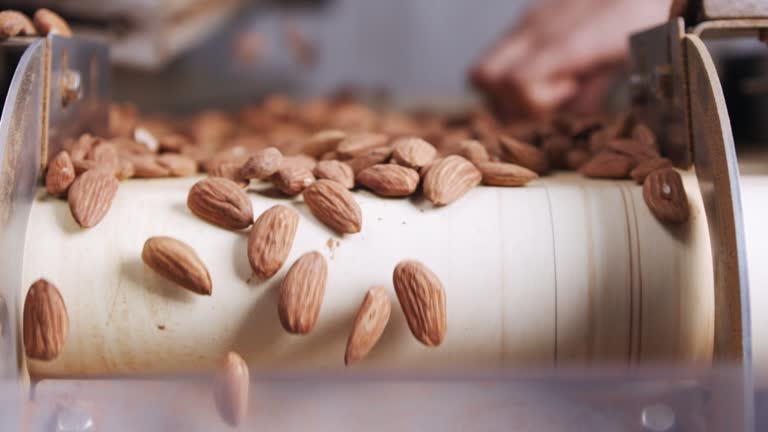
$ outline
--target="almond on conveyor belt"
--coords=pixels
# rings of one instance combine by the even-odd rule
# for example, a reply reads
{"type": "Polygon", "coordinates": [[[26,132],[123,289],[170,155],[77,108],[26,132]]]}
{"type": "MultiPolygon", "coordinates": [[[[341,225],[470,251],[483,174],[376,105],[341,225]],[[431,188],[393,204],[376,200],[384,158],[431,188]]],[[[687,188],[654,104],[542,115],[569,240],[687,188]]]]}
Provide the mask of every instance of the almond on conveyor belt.
{"type": "Polygon", "coordinates": [[[394,164],[378,164],[369,167],[359,172],[355,178],[357,183],[369,189],[379,196],[386,197],[401,197],[408,196],[414,193],[419,185],[420,177],[418,172],[413,169],[407,167],[394,164]]]}
{"type": "Polygon", "coordinates": [[[23,314],[23,339],[25,352],[28,358],[50,361],[58,357],[63,348],[69,332],[69,320],[67,310],[61,294],[55,285],[44,279],[38,279],[29,289],[25,298],[23,314]]]}
{"type": "Polygon", "coordinates": [[[189,245],[171,237],[164,236],[150,237],[145,241],[141,256],[145,264],[164,277],[195,293],[209,296],[212,292],[212,282],[208,269],[196,253],[189,245]]]}
{"type": "Polygon", "coordinates": [[[317,322],[326,287],[327,275],[327,265],[324,257],[318,252],[309,252],[300,257],[289,269],[280,287],[278,305],[278,314],[283,327],[288,332],[294,334],[308,334],[313,330],[317,322]]]}
{"type": "Polygon", "coordinates": [[[260,215],[253,224],[248,240],[248,259],[254,274],[261,279],[265,279],[271,277],[280,270],[289,254],[292,246],[299,221],[299,215],[296,210],[282,205],[275,205],[260,215]]]}
{"type": "Polygon", "coordinates": [[[188,195],[187,204],[191,211],[199,217],[209,222],[224,228],[235,230],[247,228],[253,222],[253,212],[250,199],[240,186],[228,179],[220,177],[210,177],[199,181],[191,188],[188,195]]]}
{"type": "Polygon", "coordinates": [[[423,186],[425,197],[435,205],[447,205],[457,200],[481,182],[482,176],[479,170],[470,162],[460,156],[452,155],[432,164],[425,176],[423,186]]]}
{"type": "Polygon", "coordinates": [[[89,170],[76,178],[69,188],[68,193],[68,200],[71,212],[74,218],[81,227],[88,228],[95,226],[102,220],[109,210],[118,190],[119,182],[111,171],[96,168],[89,170]]]}
{"type": "Polygon", "coordinates": [[[369,290],[366,294],[359,308],[354,321],[351,333],[348,338],[346,351],[344,360],[346,365],[350,366],[364,358],[368,354],[378,341],[383,333],[388,323],[391,313],[391,299],[385,288],[380,285],[369,290]]]}
{"type": "Polygon", "coordinates": [[[396,293],[411,332],[424,345],[432,347],[439,346],[445,338],[447,325],[445,289],[436,274],[419,261],[411,260],[400,261],[393,273],[393,281],[396,293]]]}
{"type": "Polygon", "coordinates": [[[303,194],[304,202],[316,218],[329,227],[341,234],[350,234],[360,232],[362,225],[362,212],[352,193],[334,180],[318,180],[306,189],[303,194]]]}

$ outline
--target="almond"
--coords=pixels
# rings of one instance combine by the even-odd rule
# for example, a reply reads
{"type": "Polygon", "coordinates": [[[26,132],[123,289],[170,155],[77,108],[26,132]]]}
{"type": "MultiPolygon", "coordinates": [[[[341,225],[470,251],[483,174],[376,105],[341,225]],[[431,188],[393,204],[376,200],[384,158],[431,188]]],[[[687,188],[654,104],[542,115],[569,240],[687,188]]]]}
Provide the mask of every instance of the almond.
{"type": "Polygon", "coordinates": [[[52,360],[59,356],[67,339],[69,328],[69,322],[67,310],[63,299],[58,289],[45,279],[40,279],[31,285],[26,295],[23,314],[23,339],[26,356],[30,358],[40,360],[52,360]]]}
{"type": "Polygon", "coordinates": [[[646,124],[638,122],[634,127],[631,134],[632,139],[638,142],[642,148],[651,149],[655,149],[658,153],[658,148],[656,136],[655,134],[646,124]]]}
{"type": "Polygon", "coordinates": [[[289,165],[283,165],[271,178],[272,184],[283,193],[290,196],[298,195],[308,187],[315,182],[315,178],[312,172],[301,166],[289,165]]]}
{"type": "Polygon", "coordinates": [[[456,155],[452,155],[445,158],[431,166],[426,174],[423,187],[425,196],[435,205],[446,205],[458,199],[480,183],[482,176],[478,170],[472,163],[461,157],[456,155]]]}
{"type": "Polygon", "coordinates": [[[101,142],[92,147],[86,156],[86,159],[96,162],[97,166],[113,172],[117,171],[119,167],[119,157],[117,149],[115,146],[107,142],[101,142]]]}
{"type": "Polygon", "coordinates": [[[48,165],[45,182],[47,191],[51,196],[61,196],[65,195],[69,187],[74,181],[76,176],[74,167],[70,158],[69,153],[65,151],[61,151],[56,157],[54,157],[48,165]]]}
{"type": "Polygon", "coordinates": [[[68,37],[72,36],[72,32],[66,21],[59,15],[45,8],[41,8],[36,11],[33,17],[35,27],[39,33],[43,35],[54,34],[59,36],[68,37]]]}
{"type": "Polygon", "coordinates": [[[249,370],[247,364],[240,355],[234,352],[228,352],[216,376],[214,384],[214,400],[218,411],[223,420],[229,425],[234,427],[238,426],[247,415],[249,400],[249,387],[250,383],[249,370]]]}
{"type": "Polygon", "coordinates": [[[681,175],[673,168],[663,168],[651,172],[646,178],[643,184],[643,197],[649,209],[660,222],[670,224],[680,224],[686,222],[689,217],[689,206],[685,189],[683,185],[681,175]]]}
{"type": "Polygon", "coordinates": [[[23,13],[13,10],[6,10],[4,11],[0,11],[0,40],[19,35],[31,36],[37,34],[31,20],[23,13]]]}
{"type": "Polygon", "coordinates": [[[360,156],[344,161],[353,169],[353,173],[357,174],[364,169],[376,164],[382,163],[389,159],[393,150],[392,146],[382,146],[371,150],[360,156]]]}
{"type": "Polygon", "coordinates": [[[622,179],[627,177],[629,173],[636,165],[634,161],[631,157],[621,154],[608,151],[602,151],[594,156],[586,163],[581,166],[579,170],[581,174],[587,177],[613,179],[622,179]]]}
{"type": "Polygon", "coordinates": [[[173,152],[177,153],[181,151],[185,147],[191,145],[190,140],[183,135],[173,133],[161,136],[158,140],[159,147],[161,151],[166,152],[173,152]]]}
{"type": "Polygon", "coordinates": [[[240,169],[239,176],[244,179],[252,179],[261,180],[267,178],[275,173],[280,168],[283,161],[283,157],[280,151],[273,147],[269,147],[260,150],[250,157],[240,169]]]}
{"type": "Polygon", "coordinates": [[[101,221],[108,211],[117,192],[119,184],[113,173],[102,169],[92,169],[79,176],[71,185],[68,192],[68,199],[71,213],[80,226],[84,228],[93,227],[101,221]]]}
{"type": "Polygon", "coordinates": [[[623,154],[632,158],[637,162],[641,162],[650,159],[654,159],[660,157],[658,150],[655,146],[655,144],[651,145],[648,141],[643,142],[632,139],[617,138],[608,142],[607,148],[614,152],[623,154]]]}
{"type": "Polygon", "coordinates": [[[88,171],[99,167],[99,163],[95,161],[87,159],[73,159],[72,161],[75,172],[78,176],[88,171]]]}
{"type": "Polygon", "coordinates": [[[346,163],[336,160],[323,160],[318,162],[313,172],[316,178],[321,179],[326,179],[336,181],[348,189],[353,189],[355,182],[355,174],[351,167],[346,163]]]}
{"type": "Polygon", "coordinates": [[[630,173],[630,177],[639,184],[642,184],[647,176],[653,171],[664,168],[671,168],[673,165],[669,159],[663,158],[656,158],[652,159],[649,159],[639,163],[630,173]]]}
{"type": "Polygon", "coordinates": [[[158,236],[147,239],[144,244],[141,257],[144,263],[166,279],[170,280],[195,293],[203,295],[212,295],[212,284],[210,275],[206,266],[191,247],[184,243],[171,237],[158,236]]]}
{"type": "Polygon", "coordinates": [[[280,287],[278,306],[278,313],[283,328],[291,334],[308,334],[316,325],[325,292],[327,276],[327,265],[324,257],[318,252],[309,252],[300,257],[289,269],[280,287]]]}
{"type": "Polygon", "coordinates": [[[246,193],[233,181],[220,177],[210,177],[199,181],[190,189],[187,201],[188,206],[192,212],[204,220],[224,228],[236,230],[247,228],[253,222],[253,214],[251,202],[246,193]]]}
{"type": "Polygon", "coordinates": [[[380,196],[387,197],[401,197],[413,194],[419,185],[420,178],[418,172],[413,169],[393,164],[378,164],[367,168],[361,171],[356,177],[357,183],[369,189],[380,196]]]}
{"type": "Polygon", "coordinates": [[[541,150],[531,145],[507,136],[501,136],[500,141],[503,158],[509,162],[514,163],[535,171],[538,175],[546,174],[550,168],[549,161],[546,154],[541,150]]]}
{"type": "Polygon", "coordinates": [[[385,146],[389,139],[386,135],[375,133],[357,133],[348,136],[338,144],[336,150],[340,158],[354,158],[362,155],[377,147],[385,146]]]}
{"type": "Polygon", "coordinates": [[[329,129],[320,131],[311,136],[305,143],[302,151],[311,156],[317,157],[323,154],[331,151],[335,151],[336,147],[347,137],[347,133],[341,130],[329,129]]]}
{"type": "Polygon", "coordinates": [[[292,247],[299,220],[299,216],[296,210],[282,205],[276,205],[267,210],[256,219],[250,232],[248,240],[248,258],[255,275],[262,279],[270,278],[282,267],[292,247]]]}
{"type": "Polygon", "coordinates": [[[458,154],[476,165],[483,162],[488,162],[490,159],[488,152],[484,145],[480,142],[475,140],[466,140],[460,143],[459,152],[458,154]]]}
{"type": "Polygon", "coordinates": [[[122,157],[119,160],[118,168],[116,171],[115,176],[120,180],[124,180],[133,177],[135,173],[135,171],[133,163],[126,159],[122,157]]]}
{"type": "Polygon", "coordinates": [[[406,167],[417,169],[432,162],[437,155],[437,150],[431,144],[420,138],[412,137],[398,138],[393,144],[393,150],[392,157],[397,163],[406,167]]]}
{"type": "Polygon", "coordinates": [[[197,173],[197,162],[189,157],[174,153],[164,153],[156,156],[156,162],[161,166],[168,170],[170,176],[179,177],[184,177],[191,176],[197,173]]]}
{"type": "Polygon", "coordinates": [[[240,176],[241,164],[234,161],[220,161],[213,164],[209,164],[207,170],[209,177],[225,178],[230,180],[238,185],[239,187],[244,188],[248,186],[250,182],[240,176]]]}
{"type": "Polygon", "coordinates": [[[98,144],[98,139],[87,133],[85,133],[78,138],[72,145],[70,149],[70,156],[73,161],[84,160],[94,145],[98,144]]]}
{"type": "Polygon", "coordinates": [[[352,329],[348,339],[344,361],[346,366],[350,366],[366,356],[379,340],[387,325],[391,314],[391,300],[389,295],[384,287],[379,286],[370,289],[367,293],[356,315],[352,329]]]}
{"type": "Polygon", "coordinates": [[[302,168],[312,172],[316,166],[317,162],[313,157],[302,154],[297,155],[284,157],[281,167],[290,166],[302,168]]]}
{"type": "Polygon", "coordinates": [[[133,166],[134,172],[134,177],[139,178],[153,178],[168,177],[170,174],[170,170],[164,166],[158,163],[157,158],[154,154],[130,155],[125,154],[121,157],[126,160],[130,161],[133,166]]]}
{"type": "Polygon", "coordinates": [[[587,150],[579,148],[573,148],[566,152],[564,160],[564,164],[566,169],[573,170],[577,170],[583,165],[590,160],[590,154],[587,150]]]}
{"type": "Polygon", "coordinates": [[[513,164],[501,162],[486,162],[476,165],[482,175],[482,181],[484,185],[499,186],[523,186],[532,180],[538,178],[538,175],[533,171],[521,166],[513,164]]]}
{"type": "Polygon", "coordinates": [[[396,267],[393,274],[393,282],[397,296],[412,334],[426,346],[440,346],[446,334],[446,301],[444,288],[438,277],[422,263],[414,260],[406,260],[400,262],[396,267]]]}
{"type": "Polygon", "coordinates": [[[361,210],[352,193],[339,183],[329,180],[318,180],[305,190],[303,195],[305,203],[315,217],[327,226],[340,233],[356,233],[360,231],[362,226],[362,217],[361,210]]]}
{"type": "Polygon", "coordinates": [[[549,160],[551,165],[557,168],[563,168],[567,165],[565,159],[568,151],[571,149],[573,144],[571,138],[567,136],[559,134],[553,134],[542,141],[542,149],[549,160]]]}

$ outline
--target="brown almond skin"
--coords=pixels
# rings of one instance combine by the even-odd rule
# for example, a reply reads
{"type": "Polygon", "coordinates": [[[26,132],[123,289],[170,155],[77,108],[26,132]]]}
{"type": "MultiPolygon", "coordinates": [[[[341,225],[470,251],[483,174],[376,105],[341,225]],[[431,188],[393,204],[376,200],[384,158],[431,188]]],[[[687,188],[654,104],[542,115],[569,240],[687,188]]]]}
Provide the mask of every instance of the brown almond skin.
{"type": "Polygon", "coordinates": [[[411,137],[397,139],[393,144],[393,150],[392,157],[397,163],[406,167],[417,169],[428,164],[434,160],[437,155],[437,150],[429,143],[421,138],[411,137]]]}
{"type": "Polygon", "coordinates": [[[377,164],[383,163],[390,158],[393,150],[393,146],[381,146],[373,149],[360,156],[344,161],[353,169],[353,173],[357,174],[364,169],[377,164]]]}
{"type": "Polygon", "coordinates": [[[472,163],[457,155],[450,155],[431,166],[426,173],[423,186],[424,194],[433,204],[438,206],[450,204],[461,197],[481,182],[482,176],[480,172],[472,163]]]}
{"type": "Polygon", "coordinates": [[[686,222],[689,218],[689,205],[686,192],[680,174],[673,168],[663,168],[651,172],[646,178],[643,184],[643,197],[649,209],[659,221],[665,224],[681,224],[686,222]]]}
{"type": "Polygon", "coordinates": [[[27,36],[36,35],[36,30],[31,20],[24,14],[18,11],[12,10],[0,11],[0,40],[20,35],[27,36]]]}
{"type": "Polygon", "coordinates": [[[91,135],[92,134],[85,133],[78,138],[72,145],[70,149],[70,156],[73,161],[84,160],[93,147],[93,146],[97,144],[99,140],[91,135]]]}
{"type": "Polygon", "coordinates": [[[564,168],[566,165],[566,156],[568,151],[572,148],[573,144],[571,138],[567,136],[559,134],[554,134],[544,139],[542,143],[542,149],[548,158],[552,167],[559,168],[564,168]]]}
{"type": "Polygon", "coordinates": [[[36,11],[33,18],[34,24],[38,32],[43,35],[54,34],[59,36],[68,37],[72,36],[72,30],[64,19],[56,13],[44,8],[41,8],[36,11]]]}
{"type": "Polygon", "coordinates": [[[579,172],[586,177],[609,179],[622,179],[627,178],[631,170],[635,167],[636,163],[631,157],[621,154],[608,151],[604,151],[595,155],[587,162],[580,167],[579,172]]]}
{"type": "Polygon", "coordinates": [[[197,294],[210,296],[212,292],[212,282],[208,269],[193,249],[185,243],[170,237],[159,236],[146,239],[142,253],[143,262],[162,276],[197,294]]]}
{"type": "Polygon", "coordinates": [[[412,334],[422,343],[427,346],[434,347],[439,346],[444,339],[446,332],[446,299],[444,287],[439,279],[432,271],[419,261],[411,260],[400,261],[393,272],[393,282],[397,296],[412,334]]]}
{"type": "Polygon", "coordinates": [[[356,177],[357,183],[369,189],[380,196],[387,197],[401,197],[408,196],[414,193],[419,184],[420,178],[418,172],[413,169],[394,164],[378,164],[367,168],[360,172],[356,177]]]}
{"type": "Polygon", "coordinates": [[[669,159],[663,158],[656,158],[652,159],[649,159],[639,163],[630,173],[630,177],[639,184],[642,184],[647,176],[652,172],[658,169],[674,167],[672,163],[669,159]]]}
{"type": "Polygon", "coordinates": [[[207,171],[209,176],[212,177],[226,178],[232,181],[242,188],[249,186],[249,181],[240,177],[241,164],[233,160],[228,161],[220,161],[209,165],[207,171]]]}
{"type": "Polygon", "coordinates": [[[195,175],[197,172],[198,166],[196,161],[186,156],[173,153],[164,153],[156,156],[156,162],[161,166],[165,168],[169,171],[169,175],[175,177],[185,177],[195,175]]]}
{"type": "Polygon", "coordinates": [[[250,179],[261,180],[267,178],[275,173],[280,168],[283,161],[283,155],[277,148],[269,147],[260,150],[253,154],[240,169],[239,176],[244,179],[250,179]]]}
{"type": "Polygon", "coordinates": [[[608,141],[607,149],[617,153],[623,154],[632,158],[636,162],[641,162],[650,159],[660,158],[659,150],[655,146],[655,141],[653,145],[649,145],[647,142],[643,142],[628,138],[619,138],[608,141]]]}
{"type": "Polygon", "coordinates": [[[459,149],[459,155],[476,165],[480,163],[490,161],[490,157],[488,152],[484,145],[480,142],[475,140],[466,140],[461,143],[459,149]]]}
{"type": "Polygon", "coordinates": [[[77,177],[70,187],[68,193],[68,200],[71,212],[74,218],[81,227],[86,228],[93,227],[101,221],[108,211],[117,192],[119,183],[112,172],[102,169],[92,169],[77,177]]]}
{"type": "Polygon", "coordinates": [[[571,148],[565,155],[564,161],[565,167],[570,170],[577,170],[583,165],[591,159],[590,154],[587,150],[579,148],[571,148]]]}
{"type": "Polygon", "coordinates": [[[108,142],[101,142],[91,148],[86,157],[89,160],[96,162],[97,166],[102,167],[113,172],[117,171],[119,167],[119,155],[116,147],[108,142]]]}
{"type": "Polygon", "coordinates": [[[134,171],[133,177],[140,178],[157,178],[168,177],[171,173],[168,168],[158,163],[156,154],[143,154],[141,155],[123,155],[122,157],[132,163],[134,171]]]}
{"type": "Polygon", "coordinates": [[[325,291],[327,278],[327,265],[325,259],[319,252],[314,251],[305,254],[292,265],[281,284],[278,303],[278,314],[283,328],[288,332],[294,334],[307,334],[313,330],[317,322],[325,291]]]}
{"type": "Polygon", "coordinates": [[[531,181],[539,177],[535,172],[519,165],[501,162],[486,162],[476,165],[482,175],[482,180],[483,184],[493,186],[524,186],[531,181]]]}
{"type": "Polygon", "coordinates": [[[289,156],[284,157],[280,168],[290,166],[303,168],[311,172],[313,171],[317,163],[316,159],[310,156],[302,154],[297,155],[289,156]]]}
{"type": "Polygon", "coordinates": [[[191,188],[188,195],[187,204],[191,211],[199,217],[209,222],[224,228],[235,230],[247,228],[253,221],[253,212],[251,202],[246,193],[234,182],[228,179],[220,177],[209,177],[198,182],[191,188]]]}
{"type": "Polygon", "coordinates": [[[391,314],[391,299],[385,288],[381,286],[377,286],[370,289],[366,294],[362,303],[359,308],[350,334],[348,338],[344,361],[346,366],[350,366],[362,359],[366,356],[379,340],[387,325],[391,314]]]}
{"type": "Polygon", "coordinates": [[[343,131],[334,129],[327,129],[318,132],[308,138],[303,147],[302,152],[311,156],[318,157],[324,154],[335,150],[339,143],[343,141],[347,137],[347,133],[343,131]]]}
{"type": "Polygon", "coordinates": [[[58,289],[45,279],[40,279],[31,285],[26,295],[23,314],[23,339],[26,356],[33,359],[49,361],[59,356],[68,337],[69,325],[68,313],[63,299],[58,289]]]}
{"type": "Polygon", "coordinates": [[[249,399],[249,394],[250,376],[247,364],[240,355],[234,352],[228,352],[223,361],[216,376],[214,384],[214,400],[218,411],[222,419],[228,424],[233,427],[237,427],[247,415],[249,399]]]}
{"type": "Polygon", "coordinates": [[[121,157],[119,161],[118,168],[116,171],[115,176],[120,180],[124,180],[133,177],[135,173],[135,171],[133,163],[126,159],[121,157]]]}
{"type": "Polygon", "coordinates": [[[508,162],[514,163],[535,171],[539,175],[546,174],[550,169],[550,165],[547,156],[543,151],[532,145],[507,136],[501,136],[500,141],[503,158],[508,162]]]}
{"type": "Polygon", "coordinates": [[[271,277],[279,271],[287,258],[293,244],[297,227],[299,222],[299,215],[296,210],[282,205],[276,205],[267,210],[256,219],[250,232],[248,240],[248,259],[255,275],[261,279],[266,279],[271,277]]]}
{"type": "Polygon", "coordinates": [[[362,215],[361,210],[352,193],[337,182],[323,179],[318,180],[306,189],[303,194],[305,203],[315,217],[327,226],[341,234],[350,234],[360,232],[362,225],[362,215]]]}
{"type": "Polygon", "coordinates": [[[371,150],[378,147],[385,146],[390,139],[384,134],[372,133],[356,133],[348,136],[337,145],[336,150],[340,158],[352,158],[360,156],[367,153],[371,150]]]}
{"type": "Polygon", "coordinates": [[[299,194],[316,181],[312,172],[303,167],[294,165],[283,165],[271,178],[272,184],[282,193],[289,196],[294,196],[299,194]]]}
{"type": "Polygon", "coordinates": [[[343,162],[336,160],[323,160],[318,162],[314,169],[313,173],[317,179],[326,179],[336,181],[348,189],[354,188],[355,182],[355,173],[349,165],[343,162]]]}
{"type": "Polygon", "coordinates": [[[224,422],[233,427],[237,427],[247,415],[248,410],[249,398],[250,376],[247,364],[241,356],[234,352],[230,351],[225,356],[215,376],[213,387],[213,395],[215,404],[218,412],[224,422]]]}
{"type": "Polygon", "coordinates": [[[172,133],[170,134],[161,135],[158,140],[159,147],[161,151],[166,152],[172,152],[177,153],[181,151],[185,147],[191,145],[190,140],[183,135],[179,134],[172,133]]]}
{"type": "Polygon", "coordinates": [[[65,151],[61,151],[56,157],[54,157],[48,165],[46,176],[46,189],[49,194],[53,196],[64,196],[71,185],[74,181],[76,176],[75,169],[70,158],[69,153],[65,151]]]}

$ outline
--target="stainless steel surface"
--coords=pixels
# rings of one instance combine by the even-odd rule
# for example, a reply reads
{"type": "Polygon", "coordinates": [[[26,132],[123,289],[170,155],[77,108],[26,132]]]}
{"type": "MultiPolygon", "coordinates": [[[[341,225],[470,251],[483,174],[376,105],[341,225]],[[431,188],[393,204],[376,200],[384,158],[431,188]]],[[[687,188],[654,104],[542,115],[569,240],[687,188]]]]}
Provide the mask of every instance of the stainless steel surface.
{"type": "Polygon", "coordinates": [[[725,417],[722,412],[712,419],[718,430],[748,431],[753,429],[753,400],[749,308],[749,292],[739,175],[731,128],[720,84],[714,64],[704,43],[696,35],[687,35],[685,41],[685,52],[688,76],[688,88],[692,146],[694,162],[706,213],[712,249],[715,284],[715,362],[722,364],[740,364],[743,372],[743,378],[740,384],[733,382],[713,385],[718,391],[713,392],[713,399],[732,413],[725,417]],[[743,409],[743,415],[733,416],[739,409],[743,409]],[[736,383],[741,388],[728,388],[736,383]],[[729,398],[722,397],[727,393],[729,398]]]}
{"type": "Polygon", "coordinates": [[[768,29],[768,18],[763,19],[741,19],[727,20],[707,21],[700,23],[693,28],[690,32],[704,39],[715,38],[760,38],[762,33],[768,29]]]}
{"type": "Polygon", "coordinates": [[[0,377],[18,379],[20,359],[18,333],[21,275],[22,259],[29,212],[37,185],[42,137],[44,89],[45,40],[38,39],[27,45],[17,65],[4,102],[2,116],[0,120],[0,213],[0,293],[6,306],[3,322],[3,331],[0,335],[0,377]]]}
{"type": "Polygon", "coordinates": [[[746,18],[764,17],[768,18],[768,3],[764,0],[701,0],[701,16],[706,19],[746,18]]]}
{"type": "Polygon", "coordinates": [[[634,113],[656,132],[662,153],[680,167],[687,168],[691,164],[690,142],[686,100],[687,92],[681,41],[684,35],[684,25],[682,19],[677,18],[667,23],[632,36],[630,42],[634,81],[632,99],[634,113]]]}
{"type": "Polygon", "coordinates": [[[64,38],[50,35],[47,40],[50,47],[50,73],[48,113],[48,148],[44,150],[41,160],[46,162],[56,155],[68,138],[74,138],[86,131],[103,136],[107,134],[108,122],[108,106],[110,98],[110,80],[109,49],[106,45],[83,38],[64,38]],[[73,97],[72,91],[76,91],[77,96],[73,97]]]}
{"type": "Polygon", "coordinates": [[[648,406],[643,409],[641,416],[641,422],[645,431],[652,432],[669,432],[673,430],[676,423],[676,419],[674,411],[668,406],[665,404],[657,403],[648,406]]]}

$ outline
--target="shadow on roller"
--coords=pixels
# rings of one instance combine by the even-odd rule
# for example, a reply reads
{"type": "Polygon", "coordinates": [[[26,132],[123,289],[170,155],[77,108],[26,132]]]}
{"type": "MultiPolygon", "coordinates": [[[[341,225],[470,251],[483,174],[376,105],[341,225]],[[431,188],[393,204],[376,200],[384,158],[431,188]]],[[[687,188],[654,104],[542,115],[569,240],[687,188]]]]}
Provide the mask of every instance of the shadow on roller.
{"type": "Polygon", "coordinates": [[[76,234],[83,231],[77,223],[72,215],[67,201],[62,201],[57,199],[51,198],[53,208],[54,208],[55,217],[60,227],[68,234],[76,234]]]}
{"type": "Polygon", "coordinates": [[[251,306],[247,318],[241,324],[234,338],[231,349],[237,352],[250,363],[261,357],[260,353],[273,353],[276,345],[286,334],[282,328],[277,313],[277,304],[281,279],[276,276],[269,280],[264,282],[263,291],[251,306]]]}
{"type": "Polygon", "coordinates": [[[335,231],[320,222],[311,212],[307,206],[303,201],[293,201],[291,203],[292,207],[298,211],[301,215],[300,223],[304,223],[306,221],[316,226],[321,230],[326,233],[330,236],[335,238],[338,237],[344,237],[335,231]]]}
{"type": "Polygon", "coordinates": [[[120,270],[120,277],[129,280],[134,284],[142,287],[155,296],[170,301],[189,303],[193,301],[195,294],[180,286],[175,283],[164,278],[145,265],[139,258],[129,258],[121,263],[120,270]]]}
{"type": "MultiPolygon", "coordinates": [[[[248,231],[238,232],[237,238],[233,244],[232,257],[233,269],[237,277],[248,284],[253,274],[248,257],[248,231]]],[[[252,277],[256,280],[255,276],[252,277]]]]}

